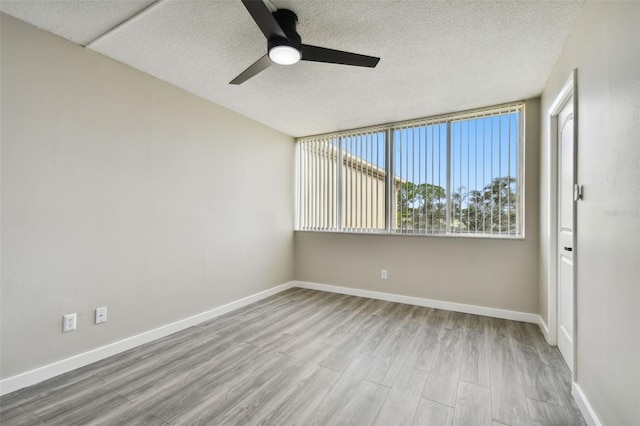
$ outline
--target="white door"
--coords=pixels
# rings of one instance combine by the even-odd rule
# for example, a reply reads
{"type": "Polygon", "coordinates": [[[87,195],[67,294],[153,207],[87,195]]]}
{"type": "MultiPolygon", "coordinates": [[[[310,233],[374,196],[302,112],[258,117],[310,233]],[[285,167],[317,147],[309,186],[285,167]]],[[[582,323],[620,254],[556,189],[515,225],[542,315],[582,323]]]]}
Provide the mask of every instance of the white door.
{"type": "Polygon", "coordinates": [[[573,266],[574,252],[574,189],[574,132],[573,97],[571,97],[557,116],[558,142],[558,248],[558,264],[557,307],[558,311],[557,332],[557,345],[570,370],[573,371],[574,310],[574,270],[573,266]]]}

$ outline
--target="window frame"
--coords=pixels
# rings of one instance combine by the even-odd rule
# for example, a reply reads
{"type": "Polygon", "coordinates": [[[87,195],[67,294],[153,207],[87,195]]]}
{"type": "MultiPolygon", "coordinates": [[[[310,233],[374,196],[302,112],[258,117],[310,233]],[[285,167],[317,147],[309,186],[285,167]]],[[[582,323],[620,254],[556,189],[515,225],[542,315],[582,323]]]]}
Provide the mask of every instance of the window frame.
{"type": "MultiPolygon", "coordinates": [[[[316,232],[350,234],[386,235],[451,238],[479,238],[521,240],[525,240],[525,199],[526,105],[524,100],[454,113],[434,116],[324,134],[295,138],[295,231],[304,232],[316,232]],[[315,139],[337,139],[348,138],[374,132],[385,132],[385,165],[385,225],[384,229],[347,228],[342,223],[337,227],[326,229],[311,226],[303,228],[300,202],[302,190],[300,186],[301,173],[300,154],[300,142],[311,141],[315,139]],[[451,123],[510,114],[515,112],[520,112],[517,136],[520,142],[516,144],[517,162],[517,173],[512,175],[510,171],[506,178],[517,178],[516,187],[518,210],[516,214],[516,233],[494,232],[451,232],[451,213],[451,168],[451,148],[452,144],[451,123]],[[446,187],[445,220],[446,232],[440,233],[419,232],[399,232],[394,221],[394,209],[395,184],[392,178],[397,177],[394,168],[394,132],[403,129],[425,127],[438,124],[446,124],[446,187]]],[[[342,186],[338,186],[336,203],[341,207],[342,186]]],[[[341,159],[344,149],[339,141],[339,157],[341,159]]],[[[501,179],[506,176],[498,176],[491,179],[501,179]]],[[[468,161],[464,166],[470,170],[468,161]]],[[[340,217],[340,209],[336,214],[340,217]]]]}

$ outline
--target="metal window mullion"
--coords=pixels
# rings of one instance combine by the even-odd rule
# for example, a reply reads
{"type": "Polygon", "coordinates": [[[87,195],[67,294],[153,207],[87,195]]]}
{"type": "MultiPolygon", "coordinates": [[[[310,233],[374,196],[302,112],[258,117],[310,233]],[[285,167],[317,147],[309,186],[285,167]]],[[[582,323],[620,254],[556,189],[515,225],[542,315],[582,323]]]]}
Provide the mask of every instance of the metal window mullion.
{"type": "Polygon", "coordinates": [[[314,160],[315,176],[315,185],[316,201],[316,205],[314,209],[315,217],[314,224],[315,230],[320,230],[321,228],[322,193],[320,172],[321,156],[321,149],[318,141],[316,144],[314,160]]]}
{"type": "Polygon", "coordinates": [[[312,145],[310,141],[307,152],[307,157],[308,177],[309,194],[308,201],[308,228],[313,230],[313,218],[314,192],[314,182],[313,175],[314,171],[313,166],[313,161],[312,145]]]}
{"type": "Polygon", "coordinates": [[[394,182],[394,168],[393,163],[394,159],[393,146],[393,132],[390,128],[385,131],[385,156],[386,160],[385,169],[386,172],[385,179],[385,230],[388,234],[392,232],[393,206],[392,198],[394,195],[395,190],[393,186],[394,182]]]}
{"type": "Polygon", "coordinates": [[[298,163],[296,168],[298,169],[298,199],[297,203],[298,215],[298,229],[304,229],[304,180],[304,165],[302,161],[304,152],[303,147],[303,142],[298,142],[296,156],[298,163]]]}
{"type": "Polygon", "coordinates": [[[372,142],[373,136],[370,132],[367,137],[367,193],[366,192],[367,199],[367,208],[366,223],[367,229],[372,229],[373,215],[373,208],[372,206],[374,198],[373,195],[373,168],[374,164],[373,161],[372,142]]]}
{"type": "Polygon", "coordinates": [[[421,197],[423,201],[423,204],[419,211],[419,233],[423,234],[422,227],[422,223],[425,222],[425,232],[426,230],[426,222],[427,200],[427,191],[428,189],[426,176],[427,172],[426,165],[426,160],[423,156],[423,145],[425,145],[425,157],[426,155],[426,127],[420,127],[418,131],[419,141],[419,151],[418,158],[420,178],[421,184],[419,185],[423,185],[420,190],[424,189],[424,193],[421,192],[421,197]],[[422,174],[422,170],[424,170],[424,180],[422,174]]]}
{"type": "MultiPolygon", "coordinates": [[[[431,169],[432,177],[431,182],[432,196],[432,200],[435,200],[435,151],[434,128],[435,127],[431,126],[431,161],[432,165],[431,169]]],[[[432,205],[431,212],[431,233],[435,232],[434,231],[434,215],[435,205],[432,205]]],[[[439,229],[439,224],[438,227],[439,229]]]]}
{"type": "Polygon", "coordinates": [[[493,122],[494,118],[490,116],[490,122],[491,126],[490,129],[490,184],[489,182],[490,188],[490,204],[491,208],[490,211],[490,233],[492,236],[494,225],[493,212],[495,208],[493,204],[494,202],[493,198],[494,194],[493,189],[493,182],[494,178],[493,169],[493,147],[494,143],[493,136],[493,122]]]}
{"type": "Polygon", "coordinates": [[[336,157],[336,171],[337,175],[336,194],[336,213],[337,227],[339,231],[342,231],[343,224],[342,221],[342,208],[344,193],[342,182],[343,182],[343,160],[342,137],[337,138],[338,143],[336,157]]]}
{"type": "Polygon", "coordinates": [[[462,201],[463,197],[462,190],[463,176],[462,178],[463,166],[462,149],[463,147],[462,124],[463,123],[459,122],[459,135],[458,139],[459,143],[459,182],[460,186],[459,187],[460,191],[459,196],[459,201],[460,203],[458,215],[458,234],[462,233],[462,201]]]}
{"type": "Polygon", "coordinates": [[[364,187],[364,219],[363,227],[366,231],[369,226],[369,214],[370,210],[369,205],[369,166],[370,162],[369,151],[369,136],[370,136],[367,132],[364,137],[364,168],[365,166],[364,178],[365,182],[364,187]]]}
{"type": "Polygon", "coordinates": [[[351,148],[351,137],[347,137],[344,141],[344,153],[346,156],[344,163],[345,183],[345,195],[344,199],[345,205],[345,223],[344,225],[346,230],[350,230],[351,226],[351,201],[352,193],[351,188],[352,184],[351,163],[350,146],[351,148]]]}
{"type": "Polygon", "coordinates": [[[325,225],[324,221],[325,201],[325,190],[324,167],[324,140],[320,140],[319,143],[318,165],[319,187],[320,196],[319,199],[319,207],[318,212],[319,216],[319,220],[318,224],[320,229],[323,230],[325,225]]]}
{"type": "Polygon", "coordinates": [[[352,230],[354,228],[355,216],[355,211],[356,209],[354,201],[355,196],[354,193],[354,184],[358,185],[357,184],[357,175],[354,175],[353,166],[354,168],[354,154],[351,152],[354,144],[353,136],[349,138],[349,162],[350,164],[348,169],[349,171],[349,188],[350,194],[349,211],[350,215],[349,226],[349,230],[352,230]]]}
{"type": "MultiPolygon", "coordinates": [[[[379,173],[380,169],[379,164],[379,133],[375,133],[375,156],[376,176],[375,180],[376,188],[375,216],[375,228],[379,230],[379,201],[380,203],[379,194],[379,180],[380,178],[379,173]]],[[[373,175],[372,178],[373,181],[373,175]]]]}
{"type": "Polygon", "coordinates": [[[311,141],[307,146],[307,151],[306,155],[307,157],[307,185],[309,189],[308,193],[307,202],[308,207],[307,212],[307,229],[313,229],[313,223],[312,219],[313,215],[313,195],[314,197],[313,188],[313,182],[312,151],[311,153],[312,146],[311,141]]]}
{"type": "Polygon", "coordinates": [[[310,178],[311,195],[310,200],[310,222],[309,224],[311,229],[314,230],[316,225],[315,218],[315,213],[317,202],[317,198],[315,174],[315,154],[313,150],[314,148],[313,144],[310,144],[309,149],[309,156],[310,178]]]}
{"type": "Polygon", "coordinates": [[[323,169],[324,175],[323,180],[325,189],[324,190],[324,230],[329,229],[330,225],[330,210],[331,206],[330,189],[331,178],[330,175],[330,161],[331,159],[329,149],[329,143],[326,137],[323,141],[324,149],[324,158],[323,169]]]}
{"type": "Polygon", "coordinates": [[[517,128],[517,135],[519,138],[517,145],[516,144],[517,149],[516,153],[517,157],[517,169],[516,173],[518,180],[516,187],[517,194],[516,195],[517,208],[516,217],[516,231],[518,235],[523,235],[524,231],[522,228],[522,216],[524,213],[522,206],[522,187],[524,180],[524,176],[522,172],[523,168],[522,167],[522,146],[524,138],[523,131],[523,127],[521,125],[524,115],[522,110],[519,110],[518,119],[516,122],[517,128]]]}
{"type": "Polygon", "coordinates": [[[486,145],[485,141],[486,125],[486,119],[487,118],[483,117],[482,124],[482,145],[483,149],[482,152],[482,179],[483,201],[483,214],[482,219],[483,233],[486,233],[486,210],[484,204],[485,203],[484,196],[484,191],[486,187],[485,179],[486,175],[486,145]]]}
{"type": "Polygon", "coordinates": [[[446,232],[448,235],[451,231],[451,133],[451,122],[447,120],[446,131],[446,180],[446,204],[446,232]]]}
{"type": "Polygon", "coordinates": [[[316,191],[316,218],[315,222],[316,230],[322,230],[322,196],[323,198],[322,189],[321,164],[322,164],[322,153],[321,140],[318,140],[316,144],[315,167],[316,191]]]}
{"type": "MultiPolygon", "coordinates": [[[[399,142],[399,151],[400,161],[399,163],[401,183],[401,191],[404,189],[406,196],[407,187],[407,180],[405,176],[406,172],[406,152],[407,148],[406,141],[406,134],[404,128],[400,128],[398,136],[399,142]]],[[[401,212],[400,223],[400,227],[402,233],[406,232],[405,220],[405,211],[407,207],[405,197],[401,198],[402,202],[400,212],[401,212]]]]}
{"type": "Polygon", "coordinates": [[[324,173],[324,179],[323,179],[325,187],[324,194],[324,200],[325,204],[324,209],[324,229],[327,230],[330,228],[331,202],[331,177],[330,173],[331,169],[331,156],[329,142],[327,139],[324,139],[324,163],[323,167],[324,173]]]}
{"type": "Polygon", "coordinates": [[[353,177],[351,171],[351,164],[352,158],[350,153],[351,143],[351,137],[347,137],[345,140],[345,153],[346,157],[344,166],[345,174],[345,190],[346,194],[345,201],[345,229],[350,231],[352,220],[351,213],[352,207],[351,208],[352,201],[352,189],[351,191],[353,177]]]}
{"type": "MultiPolygon", "coordinates": [[[[473,162],[474,160],[473,169],[473,190],[476,191],[478,190],[478,116],[477,114],[473,121],[473,162]]],[[[473,216],[473,226],[474,234],[478,234],[478,206],[474,203],[475,210],[473,216]]],[[[469,196],[469,203],[471,203],[471,193],[469,196]]]]}
{"type": "Polygon", "coordinates": [[[304,181],[304,189],[305,193],[304,200],[304,208],[303,213],[304,229],[308,230],[309,222],[308,213],[309,215],[309,198],[310,194],[309,179],[308,151],[308,146],[305,141],[304,148],[302,154],[303,159],[304,181]]]}
{"type": "Polygon", "coordinates": [[[333,139],[331,139],[332,151],[332,164],[331,162],[332,171],[332,229],[337,229],[338,222],[337,218],[338,214],[338,205],[337,201],[338,197],[338,170],[337,166],[338,152],[335,143],[333,139]]]}
{"type": "Polygon", "coordinates": [[[363,225],[364,196],[364,183],[366,177],[365,173],[366,173],[364,161],[363,156],[363,146],[364,134],[359,135],[359,151],[360,171],[359,175],[360,181],[359,196],[360,194],[359,209],[359,213],[360,215],[358,227],[359,231],[362,231],[363,225]]]}
{"type": "Polygon", "coordinates": [[[466,163],[467,171],[467,226],[466,233],[469,234],[470,212],[470,150],[471,146],[470,135],[470,130],[469,130],[471,122],[467,119],[467,165],[466,163]]]}
{"type": "Polygon", "coordinates": [[[501,186],[502,182],[502,162],[501,164],[502,156],[502,120],[501,116],[498,116],[498,121],[499,125],[498,129],[499,133],[498,140],[499,143],[498,148],[498,173],[499,177],[498,194],[499,203],[498,218],[498,227],[499,235],[503,234],[502,233],[502,211],[503,211],[501,186]]]}
{"type": "MultiPolygon", "coordinates": [[[[408,138],[411,142],[411,159],[410,157],[411,162],[412,178],[412,183],[414,191],[414,198],[415,196],[416,182],[415,175],[416,171],[415,162],[415,127],[411,127],[409,132],[408,138]]],[[[414,202],[411,209],[412,213],[412,228],[411,233],[414,234],[415,232],[415,219],[416,221],[415,212],[415,202],[414,202]]]]}
{"type": "Polygon", "coordinates": [[[299,142],[295,144],[295,174],[294,178],[295,186],[294,190],[295,196],[295,220],[294,229],[297,230],[301,229],[301,184],[300,180],[302,175],[300,170],[301,166],[300,157],[300,144],[299,142]]]}
{"type": "MultiPolygon", "coordinates": [[[[405,127],[402,132],[402,139],[403,141],[402,146],[405,148],[403,158],[405,162],[405,166],[403,171],[406,175],[405,190],[408,189],[409,167],[409,154],[408,137],[407,132],[405,127]]],[[[408,210],[408,196],[404,207],[408,210]]],[[[402,228],[406,232],[408,229],[408,223],[407,226],[402,228]]]]}
{"type": "Polygon", "coordinates": [[[507,198],[508,196],[507,202],[508,210],[507,219],[507,223],[508,235],[511,235],[512,224],[511,221],[511,184],[510,180],[511,176],[511,146],[512,142],[511,135],[511,115],[509,114],[507,115],[508,121],[508,170],[507,181],[508,187],[507,198]]]}
{"type": "MultiPolygon", "coordinates": [[[[441,189],[443,187],[441,177],[442,179],[442,164],[443,160],[442,143],[442,138],[441,131],[443,126],[439,123],[438,127],[438,185],[441,189]]],[[[440,209],[438,225],[438,234],[441,234],[442,230],[442,217],[441,219],[442,211],[442,206],[441,204],[440,209]]],[[[445,235],[447,231],[446,222],[446,212],[447,208],[446,205],[447,201],[446,196],[447,188],[446,181],[444,185],[445,191],[445,228],[445,235]]],[[[445,156],[444,160],[446,161],[446,145],[445,148],[445,156]]],[[[445,144],[446,142],[446,134],[445,136],[445,144]]],[[[445,125],[445,131],[446,129],[446,123],[445,125]]],[[[445,175],[446,173],[446,167],[445,169],[445,175]]]]}

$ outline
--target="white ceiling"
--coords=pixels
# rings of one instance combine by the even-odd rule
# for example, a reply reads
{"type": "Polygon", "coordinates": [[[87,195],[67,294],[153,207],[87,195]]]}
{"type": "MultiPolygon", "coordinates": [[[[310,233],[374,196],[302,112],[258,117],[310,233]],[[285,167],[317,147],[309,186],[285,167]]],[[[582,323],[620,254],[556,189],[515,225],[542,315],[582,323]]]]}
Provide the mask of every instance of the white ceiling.
{"type": "Polygon", "coordinates": [[[582,7],[582,1],[441,1],[271,0],[274,7],[292,9],[299,17],[298,31],[304,43],[381,57],[378,67],[372,69],[303,61],[290,67],[275,65],[239,86],[228,85],[232,79],[266,52],[266,40],[239,0],[123,0],[30,0],[12,1],[0,0],[1,11],[68,39],[152,75],[292,136],[302,136],[451,112],[535,97],[539,95],[582,7]],[[126,19],[124,23],[100,38],[104,33],[126,19]]]}

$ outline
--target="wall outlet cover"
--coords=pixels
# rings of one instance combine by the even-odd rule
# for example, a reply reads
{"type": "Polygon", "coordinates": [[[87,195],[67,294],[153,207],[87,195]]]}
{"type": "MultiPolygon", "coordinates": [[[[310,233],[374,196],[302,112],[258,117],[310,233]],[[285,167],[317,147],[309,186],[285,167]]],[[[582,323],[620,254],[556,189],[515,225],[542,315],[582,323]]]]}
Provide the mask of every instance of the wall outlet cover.
{"type": "Polygon", "coordinates": [[[100,308],[96,308],[95,315],[95,323],[98,324],[103,323],[107,321],[107,307],[98,307],[100,308]]]}
{"type": "Polygon", "coordinates": [[[77,319],[77,315],[76,313],[72,313],[70,314],[65,314],[63,317],[63,332],[68,332],[76,330],[77,319]]]}

